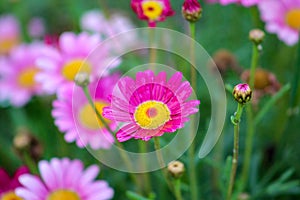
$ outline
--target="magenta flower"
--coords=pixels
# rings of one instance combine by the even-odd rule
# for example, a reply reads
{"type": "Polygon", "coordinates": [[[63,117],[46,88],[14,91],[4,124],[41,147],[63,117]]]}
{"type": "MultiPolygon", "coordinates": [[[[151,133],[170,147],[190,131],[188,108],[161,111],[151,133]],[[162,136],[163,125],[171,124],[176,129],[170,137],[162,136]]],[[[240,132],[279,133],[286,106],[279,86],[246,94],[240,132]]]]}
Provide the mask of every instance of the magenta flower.
{"type": "Polygon", "coordinates": [[[188,116],[199,111],[197,107],[201,102],[197,100],[188,100],[192,92],[192,89],[188,81],[181,82],[182,76],[180,72],[175,73],[168,82],[166,79],[167,75],[166,72],[160,72],[156,77],[152,71],[148,70],[144,72],[138,72],[135,80],[129,77],[125,77],[120,80],[117,88],[121,92],[117,97],[115,92],[111,99],[111,105],[104,108],[103,113],[104,117],[123,124],[119,131],[116,134],[118,141],[122,142],[132,138],[146,140],[146,141],[156,136],[160,136],[167,132],[173,132],[183,127],[185,122],[189,120],[188,116]]]}
{"type": "Polygon", "coordinates": [[[219,2],[220,4],[224,5],[233,4],[231,3],[241,4],[243,6],[248,7],[252,6],[257,5],[259,1],[262,1],[260,0],[205,0],[210,3],[215,3],[219,2]]]}
{"type": "Polygon", "coordinates": [[[156,22],[165,20],[165,18],[171,16],[175,14],[176,13],[172,10],[171,5],[169,0],[131,0],[131,6],[134,12],[138,15],[139,19],[145,20],[149,21],[148,22],[149,27],[154,27],[156,26],[156,22]]]}
{"type": "Polygon", "coordinates": [[[60,36],[59,41],[59,49],[52,48],[52,51],[42,55],[38,60],[37,64],[41,71],[37,74],[36,79],[42,86],[45,91],[50,94],[57,92],[57,88],[69,83],[73,83],[75,77],[78,72],[85,72],[91,75],[92,79],[103,73],[103,69],[109,66],[113,67],[117,66],[120,62],[119,60],[111,64],[107,62],[109,62],[110,50],[107,48],[95,48],[100,44],[101,40],[99,35],[90,35],[87,33],[81,33],[77,35],[71,32],[65,32],[60,36]],[[98,52],[93,54],[95,56],[89,56],[92,50],[98,52]]]}
{"type": "Polygon", "coordinates": [[[0,199],[9,199],[20,200],[22,199],[15,194],[15,189],[21,185],[18,180],[18,179],[21,175],[29,173],[29,171],[27,167],[23,166],[19,168],[18,168],[12,178],[10,177],[4,169],[0,168],[0,199]]]}
{"type": "Polygon", "coordinates": [[[0,70],[0,100],[9,100],[13,106],[22,106],[30,100],[32,96],[44,94],[40,84],[35,81],[35,77],[39,70],[35,63],[38,57],[49,50],[47,46],[43,44],[39,43],[33,43],[28,45],[26,44],[21,45],[12,50],[8,58],[0,58],[1,67],[0,70]]]}
{"type": "Polygon", "coordinates": [[[3,54],[7,54],[15,47],[20,43],[21,35],[20,30],[20,26],[18,20],[12,15],[4,15],[0,16],[0,55],[3,54]]]}
{"type": "Polygon", "coordinates": [[[106,181],[94,181],[99,172],[99,167],[95,165],[90,166],[85,171],[83,164],[80,160],[71,160],[67,158],[57,159],[59,158],[53,158],[50,162],[44,161],[39,161],[39,170],[42,178],[36,176],[27,174],[19,177],[19,181],[23,186],[16,189],[16,194],[26,200],[96,200],[107,200],[112,198],[114,192],[112,188],[110,188],[106,181]]]}
{"type": "MultiPolygon", "coordinates": [[[[100,149],[98,148],[108,149],[114,141],[113,137],[104,126],[104,124],[97,118],[96,114],[88,102],[81,88],[73,85],[74,84],[68,84],[59,89],[57,95],[57,99],[53,103],[53,109],[52,114],[55,120],[55,123],[61,132],[65,132],[65,140],[68,142],[72,142],[76,141],[77,146],[82,148],[88,144],[94,149],[100,149]]],[[[94,102],[99,112],[102,113],[102,108],[109,105],[108,96],[112,94],[113,89],[119,78],[118,74],[105,77],[97,81],[90,83],[89,87],[90,93],[94,98],[94,102]]],[[[109,120],[105,120],[112,130],[116,130],[116,124],[109,120]]]]}
{"type": "Polygon", "coordinates": [[[276,33],[279,39],[286,43],[288,45],[292,45],[296,44],[299,39],[300,23],[300,0],[262,0],[258,5],[261,15],[262,20],[266,23],[266,30],[271,33],[276,33]]]}
{"type": "Polygon", "coordinates": [[[236,101],[242,104],[244,104],[250,101],[252,97],[252,91],[249,85],[245,83],[241,83],[243,84],[239,84],[234,87],[233,91],[233,95],[236,101]]]}

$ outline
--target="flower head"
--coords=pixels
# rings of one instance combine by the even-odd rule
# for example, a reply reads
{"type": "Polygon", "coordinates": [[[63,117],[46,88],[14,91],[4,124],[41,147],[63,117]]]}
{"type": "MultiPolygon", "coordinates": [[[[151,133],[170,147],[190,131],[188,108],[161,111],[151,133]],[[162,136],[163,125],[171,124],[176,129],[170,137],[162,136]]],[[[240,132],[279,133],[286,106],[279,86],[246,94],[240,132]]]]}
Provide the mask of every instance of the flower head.
{"type": "Polygon", "coordinates": [[[18,20],[12,15],[2,15],[4,16],[0,16],[0,54],[7,54],[15,47],[20,43],[20,39],[21,35],[20,30],[20,26],[18,20]]]}
{"type": "Polygon", "coordinates": [[[262,43],[264,39],[265,35],[265,34],[262,30],[258,29],[254,29],[250,31],[249,34],[249,38],[254,44],[258,45],[262,43]]]}
{"type": "Polygon", "coordinates": [[[108,186],[107,182],[102,180],[96,181],[95,180],[99,172],[99,167],[95,165],[90,166],[85,171],[83,164],[80,160],[71,160],[67,158],[57,159],[59,158],[53,158],[50,162],[44,161],[40,161],[38,167],[42,178],[36,176],[27,174],[19,177],[19,181],[23,186],[16,189],[16,194],[23,198],[25,200],[64,200],[88,200],[90,199],[105,200],[113,198],[113,189],[108,186]]]}
{"type": "Polygon", "coordinates": [[[266,0],[258,2],[258,7],[260,11],[262,20],[266,23],[266,30],[271,33],[276,33],[279,39],[286,43],[288,45],[292,45],[296,44],[299,39],[300,23],[300,0],[289,1],[289,0],[266,0]]]}
{"type": "MultiPolygon", "coordinates": [[[[73,85],[74,84],[68,84],[59,89],[57,95],[57,99],[53,103],[53,109],[52,114],[55,120],[55,123],[58,127],[60,131],[65,133],[65,140],[68,142],[76,141],[77,146],[83,147],[89,144],[93,149],[105,148],[106,149],[110,147],[114,141],[113,137],[107,130],[102,122],[97,118],[96,114],[86,98],[81,88],[73,85]]],[[[99,112],[102,113],[102,108],[109,105],[108,96],[112,94],[113,89],[119,78],[119,74],[113,74],[115,75],[105,77],[97,81],[90,83],[88,87],[90,92],[93,96],[95,105],[99,112]]],[[[116,124],[109,120],[105,120],[112,130],[116,129],[116,124]]]]}
{"type": "Polygon", "coordinates": [[[180,178],[183,174],[185,170],[184,164],[182,162],[178,161],[173,161],[169,163],[168,166],[168,171],[172,177],[174,177],[176,179],[180,178]]]}
{"type": "Polygon", "coordinates": [[[148,21],[149,27],[154,27],[156,26],[156,22],[160,21],[164,21],[166,17],[172,16],[175,12],[172,10],[171,5],[169,0],[131,0],[131,6],[133,10],[138,16],[140,19],[148,21]]]}
{"type": "Polygon", "coordinates": [[[200,18],[202,13],[202,9],[200,3],[199,4],[198,0],[185,0],[182,7],[182,13],[185,19],[191,22],[195,22],[196,21],[200,18]]]}
{"type": "Polygon", "coordinates": [[[9,57],[0,59],[1,66],[0,73],[0,100],[9,100],[13,106],[22,106],[30,100],[33,95],[39,95],[43,93],[43,91],[40,84],[35,81],[36,75],[39,71],[39,69],[36,65],[36,61],[39,56],[45,51],[49,48],[45,45],[40,43],[33,43],[28,45],[21,45],[13,49],[9,57]]]}
{"type": "Polygon", "coordinates": [[[244,104],[250,101],[252,97],[252,91],[249,86],[248,84],[244,83],[243,84],[239,84],[235,86],[233,91],[233,95],[236,101],[240,103],[240,104],[244,104]]]}
{"type": "Polygon", "coordinates": [[[189,115],[198,112],[197,106],[201,103],[197,100],[188,100],[192,92],[192,89],[188,81],[181,82],[182,76],[180,72],[175,73],[168,82],[166,79],[167,75],[166,72],[160,72],[156,77],[151,70],[148,70],[143,72],[138,72],[135,80],[129,77],[122,78],[118,83],[118,88],[120,92],[118,96],[114,92],[111,101],[111,105],[103,110],[104,117],[114,121],[125,123],[116,134],[118,141],[122,142],[133,138],[137,139],[148,140],[156,136],[160,136],[167,132],[173,132],[183,127],[185,122],[189,120],[189,115]]]}
{"type": "Polygon", "coordinates": [[[0,168],[0,199],[6,200],[7,199],[21,200],[21,198],[15,194],[15,189],[21,185],[18,180],[18,179],[21,175],[29,173],[29,171],[27,167],[23,166],[19,168],[18,168],[15,173],[13,177],[11,178],[4,169],[0,168]]]}
{"type": "MultiPolygon", "coordinates": [[[[74,78],[78,72],[85,72],[91,75],[91,78],[94,78],[101,74],[108,65],[108,61],[110,54],[110,50],[107,48],[96,48],[100,41],[100,35],[90,35],[87,33],[80,33],[79,35],[69,32],[65,32],[60,36],[59,41],[59,49],[52,48],[52,50],[44,54],[38,59],[37,64],[40,69],[40,73],[37,74],[36,80],[41,83],[44,90],[51,94],[56,92],[59,87],[69,83],[74,83],[74,78]],[[98,51],[93,56],[89,56],[92,50],[98,51]]],[[[110,67],[114,67],[118,65],[120,61],[117,61],[109,65],[110,67]]]]}

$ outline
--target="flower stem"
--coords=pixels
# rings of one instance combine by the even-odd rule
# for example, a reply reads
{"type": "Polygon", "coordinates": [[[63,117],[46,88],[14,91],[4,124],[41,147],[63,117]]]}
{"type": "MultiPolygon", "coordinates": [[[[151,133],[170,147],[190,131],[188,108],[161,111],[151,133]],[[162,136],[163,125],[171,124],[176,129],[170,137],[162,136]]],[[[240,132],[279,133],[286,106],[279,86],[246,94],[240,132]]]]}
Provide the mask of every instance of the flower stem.
{"type": "MultiPolygon", "coordinates": [[[[188,166],[189,172],[189,176],[191,191],[191,199],[194,200],[198,200],[197,179],[196,169],[195,158],[195,142],[193,141],[190,146],[188,150],[189,165],[188,166]]],[[[190,50],[191,62],[190,72],[192,89],[193,88],[197,93],[197,74],[196,70],[193,65],[195,64],[195,49],[194,42],[191,42],[190,50]]],[[[195,40],[196,27],[194,22],[190,22],[189,24],[190,30],[190,37],[195,40]]],[[[192,137],[191,140],[193,139],[195,134],[196,134],[195,125],[195,118],[193,115],[191,118],[191,132],[190,136],[192,137]]]]}
{"type": "Polygon", "coordinates": [[[232,192],[234,185],[237,168],[238,162],[239,141],[239,126],[240,120],[243,110],[243,104],[238,103],[238,105],[236,113],[231,118],[232,122],[234,125],[234,141],[233,152],[233,156],[231,170],[230,179],[227,192],[227,200],[231,200],[232,192]]]}
{"type": "Polygon", "coordinates": [[[174,181],[174,188],[176,200],[182,200],[181,187],[181,182],[180,178],[176,179],[174,181]]]}
{"type": "MultiPolygon", "coordinates": [[[[251,157],[253,145],[253,138],[255,130],[255,125],[252,107],[250,103],[249,105],[246,106],[247,122],[247,128],[246,137],[245,142],[246,140],[245,146],[244,159],[242,173],[241,179],[242,189],[247,184],[251,157]]],[[[253,44],[252,57],[251,63],[250,76],[249,87],[254,90],[255,77],[255,73],[257,65],[258,65],[259,53],[258,45],[257,44],[253,44]]]]}
{"type": "MultiPolygon", "coordinates": [[[[294,79],[293,81],[291,94],[290,101],[290,109],[291,111],[295,109],[297,102],[297,94],[299,85],[300,69],[300,38],[299,40],[297,50],[297,55],[296,70],[294,74],[294,79]]],[[[299,34],[300,36],[300,33],[299,34]]]]}
{"type": "Polygon", "coordinates": [[[165,167],[165,163],[162,155],[160,149],[160,144],[159,137],[154,137],[154,147],[156,151],[156,154],[158,161],[159,164],[162,169],[162,172],[166,182],[167,182],[167,184],[170,190],[173,191],[173,187],[168,177],[168,173],[165,167]]]}
{"type": "Polygon", "coordinates": [[[150,51],[149,54],[150,65],[151,63],[150,68],[152,71],[155,71],[155,63],[157,59],[157,50],[154,48],[155,44],[155,28],[149,28],[149,41],[150,45],[149,46],[151,47],[149,51],[150,51]]]}

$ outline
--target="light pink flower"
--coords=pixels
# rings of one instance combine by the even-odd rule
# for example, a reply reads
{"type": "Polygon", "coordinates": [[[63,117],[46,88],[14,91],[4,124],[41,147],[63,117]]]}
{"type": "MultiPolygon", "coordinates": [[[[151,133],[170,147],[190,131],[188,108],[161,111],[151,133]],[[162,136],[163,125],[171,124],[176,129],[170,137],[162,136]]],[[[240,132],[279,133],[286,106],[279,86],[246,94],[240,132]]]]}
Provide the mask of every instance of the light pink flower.
{"type": "Polygon", "coordinates": [[[13,106],[22,106],[30,100],[33,95],[39,95],[43,93],[43,91],[40,84],[35,81],[35,77],[39,70],[35,63],[38,57],[49,50],[47,46],[41,43],[33,43],[31,44],[24,44],[17,47],[11,51],[9,57],[2,57],[0,60],[1,65],[0,70],[0,100],[9,100],[13,106]]]}
{"type": "Polygon", "coordinates": [[[239,4],[241,4],[243,6],[248,7],[252,6],[257,5],[258,2],[262,0],[205,0],[209,3],[219,3],[223,5],[226,5],[234,3],[239,4]]]}
{"type": "Polygon", "coordinates": [[[3,15],[1,16],[0,17],[0,54],[8,54],[11,50],[13,48],[19,44],[20,42],[20,26],[18,20],[12,15],[3,15]]]}
{"type": "Polygon", "coordinates": [[[261,0],[258,5],[261,15],[262,20],[266,23],[266,27],[265,27],[268,32],[277,34],[279,39],[286,43],[288,45],[292,45],[296,44],[299,38],[300,24],[300,0],[261,0]]]}
{"type": "MultiPolygon", "coordinates": [[[[53,109],[52,114],[55,120],[55,123],[58,127],[60,131],[65,133],[65,140],[68,142],[76,141],[77,146],[81,147],[81,148],[89,144],[93,149],[97,149],[101,148],[108,149],[114,141],[113,137],[98,118],[92,108],[89,104],[81,88],[76,86],[73,84],[68,84],[59,89],[57,95],[57,99],[53,103],[53,109]]],[[[95,105],[99,112],[102,113],[102,108],[109,105],[108,96],[112,94],[113,89],[119,78],[118,74],[108,76],[94,82],[89,85],[90,94],[92,94],[95,105]]],[[[105,120],[112,130],[116,130],[116,124],[110,120],[105,120]]]]}
{"type": "Polygon", "coordinates": [[[16,194],[26,200],[61,200],[107,200],[112,198],[114,192],[112,188],[111,189],[106,181],[99,180],[95,180],[99,172],[99,167],[95,165],[90,166],[85,171],[83,164],[80,160],[71,160],[68,158],[57,159],[59,158],[53,158],[50,162],[44,161],[40,161],[38,167],[41,175],[41,179],[37,176],[28,174],[20,176],[19,180],[22,185],[23,186],[16,189],[16,194]]]}
{"type": "Polygon", "coordinates": [[[56,92],[58,88],[68,83],[72,83],[75,77],[78,72],[86,72],[90,74],[93,80],[97,76],[102,74],[104,69],[109,66],[111,68],[116,66],[121,62],[119,60],[113,63],[108,63],[110,54],[110,50],[106,47],[100,48],[95,48],[100,44],[101,40],[99,35],[90,35],[87,33],[80,33],[79,35],[69,32],[65,32],[60,36],[59,41],[59,49],[53,48],[51,52],[48,52],[39,58],[37,62],[38,67],[42,70],[36,75],[36,80],[42,84],[44,90],[51,94],[56,92]],[[93,51],[97,52],[92,54],[94,56],[88,55],[93,51]]]}
{"type": "Polygon", "coordinates": [[[167,76],[166,72],[160,72],[156,77],[150,69],[144,72],[138,72],[135,80],[129,77],[122,78],[118,83],[119,95],[117,95],[118,90],[113,93],[110,106],[103,109],[103,116],[114,121],[122,123],[122,126],[116,134],[118,141],[122,142],[133,138],[137,139],[148,140],[156,136],[160,136],[167,132],[174,132],[178,129],[182,128],[189,119],[188,116],[199,111],[195,107],[199,105],[200,101],[196,100],[188,100],[192,92],[192,89],[188,81],[181,82],[182,78],[182,74],[178,72],[171,77],[169,81],[165,80],[167,76]]]}
{"type": "Polygon", "coordinates": [[[169,0],[131,0],[131,6],[133,10],[138,16],[138,18],[143,20],[147,20],[148,22],[149,27],[154,27],[156,26],[156,22],[163,21],[168,17],[174,15],[175,12],[172,10],[171,5],[169,0]]]}

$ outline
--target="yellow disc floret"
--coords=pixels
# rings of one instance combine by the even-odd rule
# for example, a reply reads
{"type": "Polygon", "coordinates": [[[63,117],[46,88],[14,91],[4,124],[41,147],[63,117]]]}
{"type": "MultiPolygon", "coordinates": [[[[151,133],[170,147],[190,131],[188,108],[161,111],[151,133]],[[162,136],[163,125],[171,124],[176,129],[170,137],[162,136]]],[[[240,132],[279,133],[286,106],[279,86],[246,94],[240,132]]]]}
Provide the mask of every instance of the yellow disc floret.
{"type": "Polygon", "coordinates": [[[8,54],[13,48],[17,46],[20,42],[18,37],[14,37],[12,38],[4,38],[2,39],[1,37],[0,44],[0,54],[8,54]]]}
{"type": "Polygon", "coordinates": [[[21,200],[23,199],[18,196],[13,192],[7,192],[9,193],[4,193],[4,194],[1,198],[1,200],[21,200]]]}
{"type": "MultiPolygon", "coordinates": [[[[87,104],[82,107],[79,113],[79,119],[82,125],[87,128],[89,129],[96,130],[104,127],[104,125],[97,116],[94,110],[91,105],[87,103],[87,104]]],[[[95,106],[98,112],[102,115],[103,109],[104,106],[105,108],[108,104],[102,101],[96,101],[95,104],[95,106]]],[[[104,118],[105,121],[108,125],[110,121],[108,119],[104,118]]]]}
{"type": "Polygon", "coordinates": [[[292,28],[298,30],[300,30],[300,9],[292,9],[294,10],[290,10],[286,15],[285,20],[286,18],[286,23],[292,28]]]}
{"type": "Polygon", "coordinates": [[[142,3],[142,7],[143,13],[144,15],[150,19],[148,20],[154,20],[158,19],[161,15],[163,11],[163,6],[160,2],[154,1],[145,1],[142,3]]]}
{"type": "Polygon", "coordinates": [[[75,59],[68,62],[63,66],[62,73],[65,78],[70,81],[73,81],[77,73],[82,72],[84,72],[90,74],[91,72],[91,67],[89,63],[81,59],[75,59]]]}
{"type": "Polygon", "coordinates": [[[39,71],[36,67],[30,67],[26,69],[22,71],[21,71],[18,77],[18,82],[20,86],[26,88],[30,88],[34,86],[35,86],[36,82],[35,81],[35,76],[38,71],[39,71]]]}
{"type": "Polygon", "coordinates": [[[51,193],[47,198],[47,200],[80,200],[80,197],[74,192],[69,190],[65,190],[61,189],[63,190],[57,190],[51,193]]]}
{"type": "Polygon", "coordinates": [[[137,107],[134,114],[134,118],[137,124],[144,129],[150,129],[152,130],[158,128],[163,125],[171,119],[170,115],[170,111],[166,104],[162,103],[164,102],[154,101],[151,100],[149,101],[144,102],[137,107]]]}

